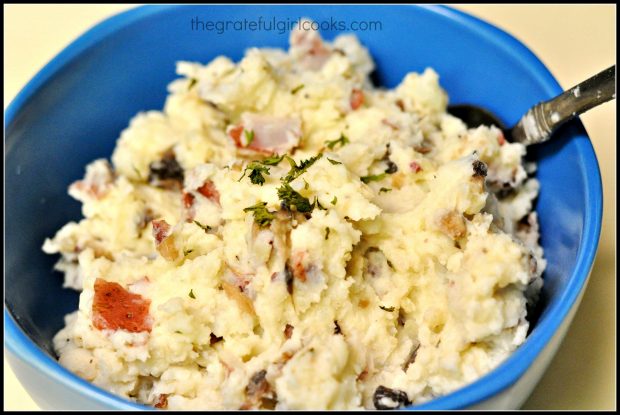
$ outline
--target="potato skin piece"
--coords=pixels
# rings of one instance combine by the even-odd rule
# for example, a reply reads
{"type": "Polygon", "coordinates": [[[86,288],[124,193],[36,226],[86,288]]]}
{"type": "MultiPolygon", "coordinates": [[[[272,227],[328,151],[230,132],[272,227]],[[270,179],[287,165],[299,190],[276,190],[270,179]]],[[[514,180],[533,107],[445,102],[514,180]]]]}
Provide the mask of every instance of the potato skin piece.
{"type": "Polygon", "coordinates": [[[147,331],[150,332],[152,327],[151,320],[149,313],[150,300],[146,299],[139,295],[127,291],[119,283],[109,282],[97,277],[94,287],[94,296],[92,308],[93,317],[92,318],[94,327],[100,330],[108,329],[115,330],[122,329],[134,333],[147,331]]]}

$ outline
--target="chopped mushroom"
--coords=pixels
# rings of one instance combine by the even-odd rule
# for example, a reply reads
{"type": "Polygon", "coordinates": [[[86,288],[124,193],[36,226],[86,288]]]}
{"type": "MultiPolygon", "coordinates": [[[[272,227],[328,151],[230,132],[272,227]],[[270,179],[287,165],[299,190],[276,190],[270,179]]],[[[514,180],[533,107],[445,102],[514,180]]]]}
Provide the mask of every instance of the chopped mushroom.
{"type": "Polygon", "coordinates": [[[342,334],[342,331],[340,326],[337,320],[334,320],[334,334],[342,334]]]}
{"type": "Polygon", "coordinates": [[[397,409],[406,406],[410,405],[411,403],[406,392],[399,390],[391,389],[381,385],[375,391],[373,398],[373,402],[376,409],[383,410],[397,409]]]}
{"type": "Polygon", "coordinates": [[[184,171],[178,162],[173,152],[167,152],[162,158],[161,160],[153,162],[149,165],[149,173],[148,180],[151,185],[170,190],[179,190],[183,187],[184,171]]]}
{"type": "Polygon", "coordinates": [[[210,334],[210,339],[209,343],[210,345],[214,345],[214,344],[218,343],[223,340],[223,337],[219,336],[217,336],[213,333],[210,334]]]}
{"type": "Polygon", "coordinates": [[[449,212],[442,214],[439,218],[438,224],[441,231],[455,240],[461,238],[465,235],[467,230],[463,216],[459,213],[455,211],[449,211],[449,212]]]}
{"type": "Polygon", "coordinates": [[[170,232],[171,226],[163,219],[161,220],[152,220],[153,231],[153,235],[156,243],[156,247],[161,256],[167,260],[171,261],[175,260],[179,257],[179,253],[175,245],[175,240],[174,235],[170,232]]]}
{"type": "Polygon", "coordinates": [[[482,178],[486,177],[487,173],[487,167],[485,163],[479,160],[475,160],[472,164],[473,170],[473,177],[482,177],[482,178]]]}
{"type": "Polygon", "coordinates": [[[169,261],[173,261],[179,257],[179,252],[176,247],[174,243],[174,235],[170,235],[170,236],[164,239],[161,244],[157,245],[157,250],[163,258],[169,261]]]}
{"type": "Polygon", "coordinates": [[[293,291],[294,275],[292,270],[289,264],[287,263],[285,267],[284,274],[285,272],[285,281],[289,295],[292,295],[293,291]]]}
{"type": "Polygon", "coordinates": [[[241,310],[251,315],[255,315],[255,312],[253,304],[250,298],[249,298],[242,292],[241,288],[234,285],[226,282],[222,282],[222,286],[225,292],[230,298],[236,302],[241,310]]]}
{"type": "Polygon", "coordinates": [[[245,390],[246,396],[246,400],[240,409],[249,409],[264,406],[270,407],[275,406],[275,394],[266,378],[267,371],[263,369],[257,372],[251,377],[245,390]]]}
{"type": "Polygon", "coordinates": [[[414,149],[417,152],[421,154],[427,154],[431,152],[432,150],[432,148],[428,145],[422,145],[418,146],[415,146],[414,149]]]}

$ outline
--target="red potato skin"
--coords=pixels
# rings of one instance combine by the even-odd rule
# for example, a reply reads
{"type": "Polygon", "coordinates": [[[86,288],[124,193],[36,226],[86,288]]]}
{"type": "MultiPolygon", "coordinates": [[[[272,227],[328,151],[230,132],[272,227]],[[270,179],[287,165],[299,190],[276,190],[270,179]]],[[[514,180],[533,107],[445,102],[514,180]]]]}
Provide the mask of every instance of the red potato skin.
{"type": "Polygon", "coordinates": [[[133,333],[144,332],[150,332],[152,328],[151,318],[149,314],[150,301],[137,294],[132,293],[124,289],[119,283],[109,282],[97,277],[94,286],[94,296],[92,308],[93,320],[93,326],[99,330],[117,330],[122,329],[133,333]]]}
{"type": "Polygon", "coordinates": [[[364,102],[365,99],[363,91],[358,89],[353,89],[351,94],[350,101],[351,109],[356,110],[362,106],[364,102]]]}
{"type": "Polygon", "coordinates": [[[167,236],[170,229],[170,225],[164,220],[153,220],[152,223],[153,231],[153,235],[155,240],[157,244],[160,244],[167,236]]]}
{"type": "Polygon", "coordinates": [[[236,146],[239,148],[243,147],[241,141],[241,135],[244,129],[243,126],[236,126],[229,131],[229,135],[233,140],[236,146]]]}
{"type": "Polygon", "coordinates": [[[209,199],[215,202],[219,203],[220,199],[220,195],[212,181],[207,181],[199,188],[197,190],[200,194],[209,199]]]}
{"type": "Polygon", "coordinates": [[[162,409],[167,409],[168,405],[168,395],[166,394],[163,394],[159,395],[158,399],[154,406],[155,408],[162,409]]]}
{"type": "Polygon", "coordinates": [[[183,197],[182,199],[184,207],[188,209],[192,207],[194,202],[195,197],[190,193],[183,193],[183,197]]]}

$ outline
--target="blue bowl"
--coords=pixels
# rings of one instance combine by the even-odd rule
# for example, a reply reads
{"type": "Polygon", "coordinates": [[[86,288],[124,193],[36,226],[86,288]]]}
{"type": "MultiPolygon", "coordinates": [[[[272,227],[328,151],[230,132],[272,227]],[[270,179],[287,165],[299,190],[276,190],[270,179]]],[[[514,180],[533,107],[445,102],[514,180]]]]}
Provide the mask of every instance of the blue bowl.
{"type": "MultiPolygon", "coordinates": [[[[246,48],[253,46],[286,47],[288,35],[277,31],[229,31],[224,34],[191,30],[190,21],[194,16],[203,21],[257,19],[295,20],[306,16],[318,21],[380,21],[382,30],[356,32],[377,61],[376,82],[389,87],[395,86],[407,72],[435,68],[453,103],[481,104],[500,116],[509,125],[514,123],[531,105],[560,93],[563,89],[533,53],[508,34],[480,20],[445,7],[377,6],[242,6],[153,6],[134,9],[113,17],[92,28],[59,54],[29,82],[6,110],[6,204],[5,345],[8,359],[18,378],[40,406],[47,409],[146,409],[91,385],[61,367],[54,358],[51,338],[63,325],[63,315],[78,308],[78,294],[62,288],[62,275],[51,270],[56,259],[41,252],[41,243],[68,221],[80,218],[80,205],[66,194],[67,185],[83,175],[85,165],[97,157],[109,157],[119,134],[136,112],[162,108],[168,83],[176,77],[174,70],[177,59],[207,62],[221,54],[239,59],[246,48]]],[[[548,260],[540,315],[528,339],[515,353],[488,375],[453,393],[415,407],[421,409],[494,408],[517,408],[527,398],[559,345],[582,296],[594,258],[601,226],[602,194],[599,169],[592,145],[580,121],[573,121],[562,128],[550,143],[530,150],[529,158],[539,162],[538,177],[542,185],[537,207],[542,231],[542,243],[548,260]]],[[[329,40],[338,33],[330,29],[321,32],[329,40]]]]}

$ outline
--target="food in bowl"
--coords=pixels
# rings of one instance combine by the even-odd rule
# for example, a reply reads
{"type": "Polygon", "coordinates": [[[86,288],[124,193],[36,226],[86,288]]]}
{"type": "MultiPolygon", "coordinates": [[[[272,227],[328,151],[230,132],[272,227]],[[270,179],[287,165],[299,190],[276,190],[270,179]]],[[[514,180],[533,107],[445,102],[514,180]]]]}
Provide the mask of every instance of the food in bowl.
{"type": "Polygon", "coordinates": [[[85,177],[69,186],[69,194],[83,203],[84,220],[69,223],[43,245],[44,252],[62,255],[55,268],[65,273],[65,286],[81,291],[79,309],[65,317],[66,325],[53,339],[60,364],[85,379],[116,394],[161,409],[395,409],[449,393],[491,371],[525,340],[528,330],[528,307],[537,300],[545,265],[533,203],[540,185],[532,175],[536,166],[523,162],[524,145],[506,142],[499,128],[483,126],[469,130],[462,121],[446,113],[447,98],[433,69],[408,74],[394,90],[375,88],[368,79],[374,65],[368,52],[353,35],[341,35],[329,44],[302,22],[291,35],[289,52],[276,49],[249,49],[239,64],[220,56],[207,65],[180,61],[163,110],[138,114],[119,138],[111,162],[99,159],[87,166],[85,177]]]}

